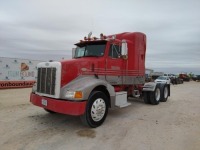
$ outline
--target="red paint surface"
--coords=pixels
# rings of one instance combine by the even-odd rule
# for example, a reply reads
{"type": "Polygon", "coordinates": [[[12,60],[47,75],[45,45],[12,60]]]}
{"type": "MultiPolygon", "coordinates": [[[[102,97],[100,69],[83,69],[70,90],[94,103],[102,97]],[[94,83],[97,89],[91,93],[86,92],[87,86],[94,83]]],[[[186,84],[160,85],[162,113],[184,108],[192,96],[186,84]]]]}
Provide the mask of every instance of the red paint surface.
{"type": "Polygon", "coordinates": [[[37,106],[42,107],[46,109],[48,109],[55,112],[65,114],[77,116],[82,115],[84,114],[87,101],[78,102],[62,100],[56,99],[45,97],[44,97],[31,93],[30,98],[31,103],[32,103],[37,106]],[[46,100],[47,102],[47,106],[42,105],[42,99],[46,100]]]}

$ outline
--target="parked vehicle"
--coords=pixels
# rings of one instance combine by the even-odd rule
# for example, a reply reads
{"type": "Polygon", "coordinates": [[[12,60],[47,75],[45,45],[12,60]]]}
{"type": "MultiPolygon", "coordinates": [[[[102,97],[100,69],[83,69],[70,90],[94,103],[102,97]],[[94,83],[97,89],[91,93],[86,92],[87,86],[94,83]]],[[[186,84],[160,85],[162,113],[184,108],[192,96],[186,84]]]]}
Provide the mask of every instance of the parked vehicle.
{"type": "Polygon", "coordinates": [[[170,79],[172,84],[183,84],[184,81],[182,81],[184,80],[178,77],[175,77],[170,79]]]}
{"type": "Polygon", "coordinates": [[[153,82],[159,83],[163,83],[170,84],[171,82],[170,78],[167,76],[160,76],[153,82]]]}
{"type": "Polygon", "coordinates": [[[38,64],[37,82],[33,87],[30,97],[30,101],[35,105],[43,108],[47,111],[51,113],[55,112],[69,115],[80,116],[83,123],[93,128],[101,125],[106,118],[108,112],[108,108],[113,109],[121,108],[129,106],[131,104],[127,101],[127,97],[134,97],[136,98],[143,97],[145,103],[155,105],[159,104],[160,101],[166,102],[170,93],[170,88],[169,84],[158,84],[154,82],[145,83],[145,71],[146,35],[139,32],[130,33],[128,32],[107,36],[101,34],[99,38],[94,37],[92,38],[90,34],[75,45],[78,46],[73,51],[73,60],[65,60],[58,62],[43,62],[38,64]]]}
{"type": "Polygon", "coordinates": [[[197,76],[196,81],[200,81],[200,75],[195,75],[197,76]]]}
{"type": "Polygon", "coordinates": [[[162,72],[152,72],[150,75],[153,80],[157,79],[159,76],[163,76],[165,74],[162,72]]]}
{"type": "Polygon", "coordinates": [[[190,77],[186,74],[183,73],[179,74],[179,78],[183,79],[183,81],[190,81],[190,77]]]}
{"type": "Polygon", "coordinates": [[[172,79],[173,79],[177,78],[175,74],[169,74],[169,78],[172,79]]]}
{"type": "Polygon", "coordinates": [[[195,81],[200,81],[200,75],[195,75],[192,79],[195,81]]]}

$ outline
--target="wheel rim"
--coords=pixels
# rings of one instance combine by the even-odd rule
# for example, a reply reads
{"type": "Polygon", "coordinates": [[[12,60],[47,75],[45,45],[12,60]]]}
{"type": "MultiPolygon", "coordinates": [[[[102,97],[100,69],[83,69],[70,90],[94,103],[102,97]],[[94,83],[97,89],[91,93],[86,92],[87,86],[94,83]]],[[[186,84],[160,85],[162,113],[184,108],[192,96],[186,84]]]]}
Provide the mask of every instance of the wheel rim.
{"type": "Polygon", "coordinates": [[[158,87],[155,92],[155,97],[156,101],[159,101],[160,99],[160,89],[158,87]]]}
{"type": "Polygon", "coordinates": [[[168,94],[168,88],[166,86],[164,89],[164,98],[167,98],[168,94]]]}
{"type": "Polygon", "coordinates": [[[95,100],[92,106],[91,111],[91,116],[93,120],[97,122],[98,121],[99,121],[104,117],[106,110],[106,106],[105,101],[101,98],[99,98],[95,100]]]}

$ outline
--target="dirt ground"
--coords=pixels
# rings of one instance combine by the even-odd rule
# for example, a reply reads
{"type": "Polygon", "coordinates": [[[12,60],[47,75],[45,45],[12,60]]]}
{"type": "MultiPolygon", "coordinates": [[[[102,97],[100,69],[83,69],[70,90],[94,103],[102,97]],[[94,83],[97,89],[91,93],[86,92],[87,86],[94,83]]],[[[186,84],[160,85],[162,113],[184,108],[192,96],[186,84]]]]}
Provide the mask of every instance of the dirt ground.
{"type": "Polygon", "coordinates": [[[167,102],[154,106],[145,104],[140,100],[129,100],[133,104],[125,108],[112,111],[110,110],[106,119],[103,125],[97,128],[93,129],[83,126],[79,118],[60,114],[49,114],[42,109],[31,104],[30,105],[29,98],[30,88],[26,89],[18,89],[0,90],[0,149],[3,150],[80,150],[159,150],[200,150],[200,82],[192,82],[184,82],[184,84],[176,85],[171,85],[171,95],[167,102]]]}

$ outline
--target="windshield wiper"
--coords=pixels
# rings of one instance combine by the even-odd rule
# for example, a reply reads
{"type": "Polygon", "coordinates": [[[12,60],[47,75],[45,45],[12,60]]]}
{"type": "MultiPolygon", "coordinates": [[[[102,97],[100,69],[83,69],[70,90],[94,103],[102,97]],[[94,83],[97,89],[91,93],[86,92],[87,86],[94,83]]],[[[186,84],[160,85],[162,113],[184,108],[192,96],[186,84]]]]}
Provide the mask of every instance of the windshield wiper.
{"type": "Polygon", "coordinates": [[[80,56],[78,57],[73,57],[76,58],[82,58],[84,56],[80,56]]]}
{"type": "Polygon", "coordinates": [[[101,56],[95,55],[86,55],[83,57],[99,57],[101,56]]]}

